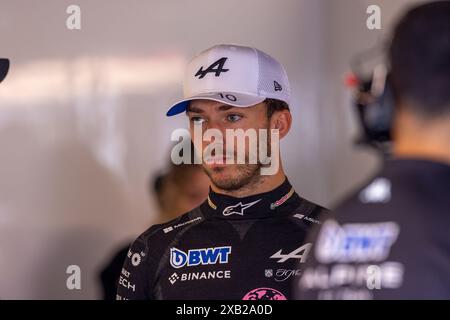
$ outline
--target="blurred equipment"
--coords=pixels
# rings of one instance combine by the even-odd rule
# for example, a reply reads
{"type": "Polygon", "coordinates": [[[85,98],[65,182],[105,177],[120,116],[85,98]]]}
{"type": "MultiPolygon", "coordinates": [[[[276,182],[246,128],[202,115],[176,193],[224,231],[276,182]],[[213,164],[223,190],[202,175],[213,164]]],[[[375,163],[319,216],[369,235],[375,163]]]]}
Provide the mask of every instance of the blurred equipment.
{"type": "Polygon", "coordinates": [[[362,135],[357,139],[357,144],[368,145],[383,153],[386,156],[390,154],[391,144],[391,129],[394,111],[394,103],[390,81],[389,69],[384,61],[380,61],[382,54],[379,46],[355,56],[352,62],[352,72],[346,80],[347,85],[356,89],[354,104],[356,108],[362,129],[362,135]]]}
{"type": "Polygon", "coordinates": [[[4,58],[0,58],[0,82],[2,82],[6,76],[8,72],[10,63],[9,60],[9,59],[4,58]]]}

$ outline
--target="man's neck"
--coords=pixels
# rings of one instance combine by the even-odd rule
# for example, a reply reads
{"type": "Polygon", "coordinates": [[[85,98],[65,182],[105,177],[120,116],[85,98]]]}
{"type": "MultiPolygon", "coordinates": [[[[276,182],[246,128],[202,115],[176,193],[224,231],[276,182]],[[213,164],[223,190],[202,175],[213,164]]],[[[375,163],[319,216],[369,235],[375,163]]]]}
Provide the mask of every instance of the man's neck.
{"type": "Polygon", "coordinates": [[[445,163],[450,165],[450,116],[445,116],[434,119],[424,120],[416,116],[404,112],[397,117],[394,134],[394,156],[398,158],[415,158],[426,159],[445,163]]]}
{"type": "Polygon", "coordinates": [[[217,193],[231,196],[241,198],[257,194],[268,192],[276,188],[282,184],[286,178],[284,172],[281,168],[275,175],[260,175],[241,188],[237,190],[224,190],[219,188],[213,184],[211,186],[212,191],[217,193]]]}

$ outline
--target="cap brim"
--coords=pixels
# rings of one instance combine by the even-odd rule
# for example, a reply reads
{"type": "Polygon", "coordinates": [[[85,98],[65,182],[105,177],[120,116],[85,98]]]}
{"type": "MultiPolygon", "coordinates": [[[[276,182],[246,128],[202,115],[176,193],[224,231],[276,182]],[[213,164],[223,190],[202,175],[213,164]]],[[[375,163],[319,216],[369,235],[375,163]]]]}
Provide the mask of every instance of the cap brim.
{"type": "Polygon", "coordinates": [[[169,116],[173,116],[185,112],[188,105],[190,101],[195,100],[210,100],[219,102],[223,102],[224,104],[236,107],[249,107],[257,104],[262,102],[267,98],[263,97],[254,95],[238,93],[230,92],[222,92],[218,93],[205,93],[193,96],[182,100],[173,105],[169,110],[166,115],[169,116]]]}
{"type": "Polygon", "coordinates": [[[9,64],[9,60],[4,58],[0,58],[0,82],[2,82],[6,76],[8,72],[10,63],[9,64]]]}

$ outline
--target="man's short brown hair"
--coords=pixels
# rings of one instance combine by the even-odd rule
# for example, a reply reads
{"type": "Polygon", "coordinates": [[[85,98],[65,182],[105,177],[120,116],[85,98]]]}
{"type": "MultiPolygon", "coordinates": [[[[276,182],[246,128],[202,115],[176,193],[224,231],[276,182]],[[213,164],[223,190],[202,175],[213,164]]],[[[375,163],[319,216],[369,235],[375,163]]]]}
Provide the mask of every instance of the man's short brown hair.
{"type": "Polygon", "coordinates": [[[286,102],[280,100],[267,98],[264,102],[266,103],[267,107],[267,117],[270,119],[275,112],[278,111],[286,110],[290,111],[289,106],[286,102]]]}

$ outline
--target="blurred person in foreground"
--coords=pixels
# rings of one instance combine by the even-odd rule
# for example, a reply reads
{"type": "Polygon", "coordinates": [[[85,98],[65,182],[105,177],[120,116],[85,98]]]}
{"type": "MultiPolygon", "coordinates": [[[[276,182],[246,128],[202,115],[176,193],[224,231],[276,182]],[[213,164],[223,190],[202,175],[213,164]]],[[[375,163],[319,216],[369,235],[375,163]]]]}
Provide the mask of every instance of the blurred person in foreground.
{"type": "Polygon", "coordinates": [[[311,234],[310,238],[316,241],[305,270],[300,280],[295,282],[296,297],[300,299],[450,299],[450,42],[450,1],[440,1],[421,5],[408,11],[395,27],[388,54],[390,69],[389,80],[394,100],[394,115],[392,129],[393,157],[386,160],[381,171],[367,184],[341,204],[327,220],[311,234]]]}
{"type": "Polygon", "coordinates": [[[155,299],[168,300],[183,299],[284,300],[292,298],[290,279],[297,276],[302,270],[295,268],[298,261],[305,261],[311,244],[304,242],[304,237],[316,214],[324,208],[299,196],[289,182],[283,170],[279,153],[278,137],[283,138],[288,134],[293,120],[289,109],[290,88],[286,72],[280,63],[267,54],[255,48],[233,45],[217,45],[199,53],[187,66],[184,82],[184,99],[170,108],[167,115],[186,114],[190,125],[191,137],[202,160],[202,166],[210,178],[211,186],[207,200],[199,206],[177,219],[165,224],[153,226],[139,237],[130,248],[137,259],[127,258],[121,276],[122,282],[118,291],[117,299],[155,299]],[[245,132],[249,133],[242,149],[238,148],[233,135],[245,132]],[[260,156],[258,161],[249,161],[256,153],[260,156]],[[206,138],[210,133],[214,135],[214,141],[206,138]]]}
{"type": "MultiPolygon", "coordinates": [[[[175,165],[171,163],[168,171],[156,175],[154,179],[150,180],[149,187],[149,192],[151,196],[155,195],[158,209],[157,220],[161,224],[177,217],[202,203],[207,196],[209,188],[209,180],[201,166],[193,164],[185,164],[175,165]]],[[[112,259],[102,270],[100,274],[100,278],[103,290],[103,300],[115,300],[121,271],[129,250],[129,243],[127,245],[114,254],[112,259]]]]}

